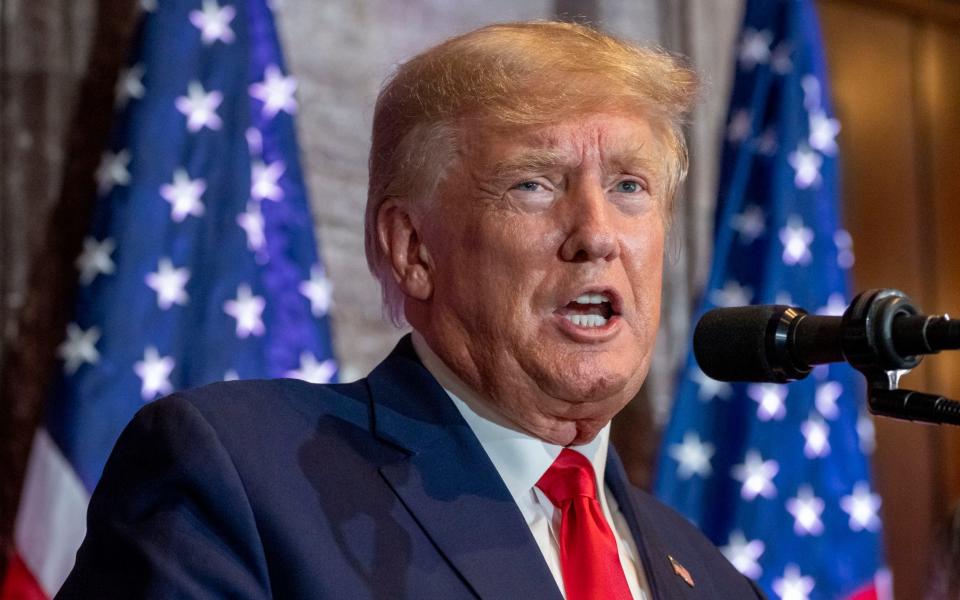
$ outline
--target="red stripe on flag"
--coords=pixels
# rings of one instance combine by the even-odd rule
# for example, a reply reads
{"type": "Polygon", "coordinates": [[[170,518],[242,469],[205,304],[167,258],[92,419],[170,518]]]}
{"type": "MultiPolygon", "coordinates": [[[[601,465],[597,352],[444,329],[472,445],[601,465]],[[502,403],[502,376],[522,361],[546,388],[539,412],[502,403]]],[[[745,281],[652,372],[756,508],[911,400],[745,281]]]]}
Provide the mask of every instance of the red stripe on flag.
{"type": "Polygon", "coordinates": [[[847,600],[879,600],[876,587],[873,583],[872,583],[854,592],[845,599],[847,600]]]}
{"type": "Polygon", "coordinates": [[[14,553],[10,558],[6,575],[0,588],[0,600],[48,600],[37,581],[18,555],[14,553]]]}

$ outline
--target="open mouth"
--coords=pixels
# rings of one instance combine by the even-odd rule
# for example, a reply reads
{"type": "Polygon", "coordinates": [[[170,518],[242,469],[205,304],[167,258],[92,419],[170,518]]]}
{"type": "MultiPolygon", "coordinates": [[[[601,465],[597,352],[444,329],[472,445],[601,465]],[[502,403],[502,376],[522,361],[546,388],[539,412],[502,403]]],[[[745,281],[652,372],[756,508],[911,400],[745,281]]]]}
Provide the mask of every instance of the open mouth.
{"type": "Polygon", "coordinates": [[[567,320],[577,327],[586,328],[602,328],[612,319],[619,314],[615,303],[616,297],[609,291],[595,292],[583,293],[560,308],[556,311],[558,315],[567,320]]]}

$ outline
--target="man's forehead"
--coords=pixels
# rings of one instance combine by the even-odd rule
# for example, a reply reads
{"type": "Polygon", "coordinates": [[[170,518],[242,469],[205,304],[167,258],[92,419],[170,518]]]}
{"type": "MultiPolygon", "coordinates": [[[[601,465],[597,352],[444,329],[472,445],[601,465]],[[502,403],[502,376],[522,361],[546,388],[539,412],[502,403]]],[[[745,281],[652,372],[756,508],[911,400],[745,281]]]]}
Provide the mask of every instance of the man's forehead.
{"type": "Polygon", "coordinates": [[[528,124],[512,126],[479,121],[472,123],[468,131],[468,153],[477,158],[483,157],[485,163],[559,163],[579,160],[588,155],[597,155],[605,162],[641,161],[648,162],[658,156],[659,143],[646,119],[635,115],[611,114],[597,114],[576,118],[572,118],[553,123],[528,124]]]}

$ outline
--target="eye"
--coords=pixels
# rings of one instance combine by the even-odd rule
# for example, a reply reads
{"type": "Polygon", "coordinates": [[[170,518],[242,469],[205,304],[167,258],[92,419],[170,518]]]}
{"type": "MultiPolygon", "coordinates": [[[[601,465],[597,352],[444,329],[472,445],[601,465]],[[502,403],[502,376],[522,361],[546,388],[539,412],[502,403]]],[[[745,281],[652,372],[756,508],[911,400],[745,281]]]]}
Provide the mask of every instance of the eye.
{"type": "Polygon", "coordinates": [[[544,186],[540,183],[535,181],[524,181],[515,185],[512,189],[514,189],[525,192],[535,192],[543,190],[544,186]]]}
{"type": "Polygon", "coordinates": [[[624,180],[617,183],[615,187],[615,192],[631,194],[644,191],[644,187],[641,182],[633,180],[624,180]]]}
{"type": "Polygon", "coordinates": [[[538,177],[534,179],[522,180],[512,185],[504,196],[506,203],[515,210],[525,212],[542,210],[549,207],[555,201],[556,186],[547,177],[538,177]]]}

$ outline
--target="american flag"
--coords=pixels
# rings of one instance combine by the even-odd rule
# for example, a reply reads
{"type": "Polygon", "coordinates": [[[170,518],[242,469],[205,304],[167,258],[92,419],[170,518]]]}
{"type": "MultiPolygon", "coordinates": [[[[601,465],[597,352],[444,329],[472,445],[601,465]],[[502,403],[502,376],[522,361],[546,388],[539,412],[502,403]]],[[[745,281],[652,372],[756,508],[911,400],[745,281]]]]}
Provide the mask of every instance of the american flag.
{"type": "MultiPolygon", "coordinates": [[[[699,369],[691,354],[686,361],[672,418],[663,438],[655,493],[698,525],[742,573],[756,580],[771,597],[787,600],[889,597],[890,580],[881,552],[880,498],[871,484],[868,456],[873,448],[872,420],[865,414],[861,377],[845,364],[818,367],[810,378],[787,385],[722,383],[710,379],[699,369]]],[[[783,304],[814,308],[818,314],[842,315],[848,296],[847,275],[854,261],[850,235],[839,225],[837,163],[839,123],[833,116],[820,32],[812,0],[749,0],[737,52],[736,73],[723,150],[714,259],[700,314],[712,308],[754,304],[783,304]]]]}
{"type": "Polygon", "coordinates": [[[323,384],[336,378],[330,338],[331,287],[317,252],[294,132],[297,83],[285,69],[270,7],[264,0],[141,0],[143,12],[132,60],[117,82],[114,131],[96,173],[98,196],[92,224],[76,262],[79,290],[74,313],[58,351],[63,364],[58,382],[53,382],[45,422],[35,437],[16,526],[17,553],[12,570],[25,587],[17,591],[7,584],[8,597],[51,597],[65,580],[85,531],[86,504],[119,432],[141,406],[173,391],[225,379],[292,377],[323,384]]]}

